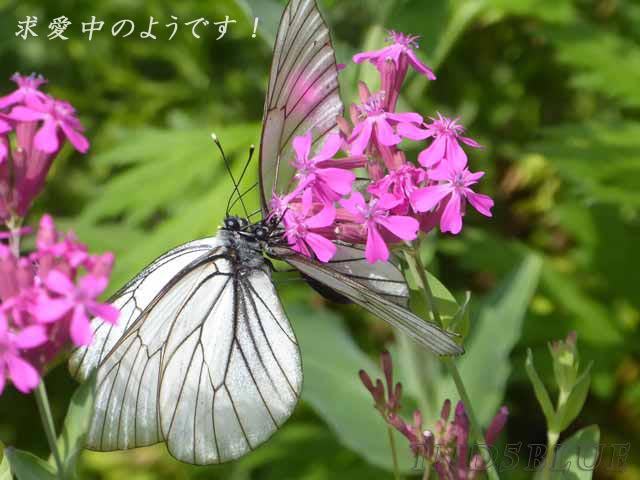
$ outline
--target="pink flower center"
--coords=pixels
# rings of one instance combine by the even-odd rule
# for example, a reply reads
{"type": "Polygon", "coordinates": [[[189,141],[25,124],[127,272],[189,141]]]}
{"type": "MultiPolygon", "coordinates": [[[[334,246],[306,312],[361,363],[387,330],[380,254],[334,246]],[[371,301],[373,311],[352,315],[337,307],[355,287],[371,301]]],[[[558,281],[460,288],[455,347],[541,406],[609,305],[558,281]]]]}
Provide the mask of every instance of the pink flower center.
{"type": "Polygon", "coordinates": [[[360,112],[363,118],[367,117],[371,117],[385,114],[384,105],[385,92],[381,91],[373,95],[365,102],[359,107],[360,112]]]}
{"type": "Polygon", "coordinates": [[[415,48],[419,48],[418,39],[421,37],[413,35],[407,35],[401,32],[390,31],[390,36],[386,40],[387,42],[394,41],[395,43],[404,47],[415,48]]]}
{"type": "Polygon", "coordinates": [[[457,120],[445,118],[441,118],[441,119],[434,121],[431,127],[434,131],[435,130],[438,136],[444,136],[457,137],[465,128],[461,125],[457,124],[457,120]]]}

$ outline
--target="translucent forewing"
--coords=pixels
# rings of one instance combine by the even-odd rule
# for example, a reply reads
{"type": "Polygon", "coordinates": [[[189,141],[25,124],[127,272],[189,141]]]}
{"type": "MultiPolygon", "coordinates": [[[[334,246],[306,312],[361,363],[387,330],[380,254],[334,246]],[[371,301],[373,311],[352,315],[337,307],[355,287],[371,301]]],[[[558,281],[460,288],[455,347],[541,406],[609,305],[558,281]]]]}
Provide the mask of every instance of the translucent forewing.
{"type": "Polygon", "coordinates": [[[321,15],[314,0],[291,0],[284,12],[276,39],[263,117],[263,127],[260,151],[260,186],[263,214],[267,214],[272,193],[282,194],[290,189],[294,171],[290,163],[294,157],[292,142],[294,137],[312,131],[314,151],[320,147],[328,135],[337,130],[336,119],[342,112],[343,107],[339,96],[338,75],[334,51],[332,47],[328,28],[321,15]]]}

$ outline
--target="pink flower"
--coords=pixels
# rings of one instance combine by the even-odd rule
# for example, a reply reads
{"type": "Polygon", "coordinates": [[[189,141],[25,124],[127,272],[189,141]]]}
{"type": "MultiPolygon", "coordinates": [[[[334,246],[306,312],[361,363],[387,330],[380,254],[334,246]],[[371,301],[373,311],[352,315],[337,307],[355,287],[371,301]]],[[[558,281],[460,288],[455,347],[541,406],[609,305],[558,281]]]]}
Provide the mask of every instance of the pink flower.
{"type": "Polygon", "coordinates": [[[68,276],[57,270],[51,270],[44,280],[46,286],[55,296],[46,298],[37,306],[36,317],[42,322],[54,322],[68,314],[72,313],[70,329],[71,338],[76,346],[91,344],[93,337],[88,316],[95,316],[115,325],[120,312],[110,304],[100,303],[95,300],[106,288],[108,283],[107,276],[96,276],[90,273],[80,278],[77,287],[68,276]]]}
{"type": "Polygon", "coordinates": [[[14,120],[26,122],[34,122],[42,120],[43,124],[36,133],[34,139],[34,146],[45,153],[52,154],[59,150],[61,138],[65,136],[76,149],[82,153],[86,153],[89,148],[89,142],[80,132],[84,132],[84,128],[76,116],[75,110],[70,103],[47,97],[43,100],[33,98],[24,106],[15,106],[8,116],[14,120]]]}
{"type": "Polygon", "coordinates": [[[300,183],[311,188],[321,201],[329,203],[351,192],[352,185],[356,177],[354,173],[346,169],[361,166],[364,162],[364,157],[360,158],[333,159],[342,146],[342,140],[338,134],[329,136],[322,148],[314,157],[309,158],[312,145],[312,135],[310,130],[306,135],[296,137],[293,141],[293,146],[296,153],[296,159],[292,165],[297,169],[296,177],[300,183]]]}
{"type": "Polygon", "coordinates": [[[398,206],[393,209],[394,213],[406,214],[409,210],[411,194],[426,180],[426,171],[411,164],[407,163],[397,169],[391,171],[384,177],[380,180],[372,184],[367,188],[368,192],[379,197],[389,193],[393,195],[396,199],[400,200],[398,206]]]}
{"type": "Polygon", "coordinates": [[[388,233],[400,239],[409,241],[416,239],[419,226],[418,221],[408,216],[390,215],[389,211],[402,202],[392,195],[386,194],[379,198],[372,198],[367,205],[362,194],[358,192],[353,192],[350,198],[341,200],[342,206],[355,217],[356,222],[362,225],[367,234],[365,250],[365,257],[372,264],[379,260],[387,261],[389,257],[389,250],[383,237],[383,233],[388,233]]]}
{"type": "Polygon", "coordinates": [[[407,62],[418,72],[424,75],[430,80],[435,80],[436,76],[431,69],[418,59],[413,50],[418,47],[417,41],[420,37],[416,36],[406,35],[400,32],[390,31],[390,36],[386,39],[394,43],[379,50],[356,54],[353,58],[354,62],[359,64],[365,61],[369,61],[377,67],[380,72],[383,68],[383,62],[388,59],[392,60],[399,71],[403,66],[403,62],[407,62]]]}
{"type": "Polygon", "coordinates": [[[40,380],[39,372],[28,362],[21,355],[22,350],[35,348],[46,342],[47,338],[44,328],[40,326],[32,326],[24,328],[16,332],[10,331],[8,320],[4,313],[0,310],[0,396],[6,384],[6,379],[9,378],[17,389],[25,394],[36,388],[40,380]]]}
{"type": "Polygon", "coordinates": [[[483,148],[480,144],[469,138],[461,135],[464,131],[464,127],[458,123],[459,119],[452,119],[444,117],[438,112],[438,119],[431,119],[433,123],[425,125],[426,129],[421,129],[411,124],[406,123],[398,125],[398,133],[413,140],[423,140],[430,137],[434,139],[430,146],[419,154],[418,160],[423,167],[432,167],[436,165],[444,159],[453,163],[454,167],[460,169],[464,168],[467,163],[467,156],[457,141],[460,141],[474,148],[483,148]]]}
{"type": "Polygon", "coordinates": [[[401,122],[418,124],[422,124],[422,117],[416,113],[394,113],[385,111],[383,102],[384,94],[379,93],[373,95],[358,108],[360,121],[355,127],[349,139],[351,146],[351,153],[354,155],[362,155],[372,140],[372,137],[383,146],[393,146],[399,144],[402,140],[403,135],[394,131],[393,125],[401,122]]]}
{"type": "Polygon", "coordinates": [[[424,212],[432,210],[442,201],[447,202],[440,220],[440,227],[442,232],[450,232],[457,235],[462,229],[462,217],[465,207],[465,200],[472,204],[477,211],[486,216],[491,217],[491,209],[494,201],[488,196],[473,192],[469,187],[474,184],[483,176],[484,172],[471,173],[467,168],[457,169],[448,163],[442,163],[440,167],[429,172],[429,178],[442,183],[425,187],[413,192],[411,199],[412,206],[418,212],[424,212]]]}
{"type": "Polygon", "coordinates": [[[285,237],[294,250],[309,257],[314,257],[323,262],[328,262],[335,255],[336,247],[334,243],[319,232],[332,226],[335,220],[336,212],[332,205],[321,205],[321,210],[312,216],[314,205],[312,199],[312,194],[311,190],[306,190],[302,197],[301,210],[288,210],[284,216],[285,230],[285,237]]]}
{"type": "Polygon", "coordinates": [[[46,94],[38,90],[41,85],[48,81],[41,76],[33,74],[26,76],[15,73],[10,79],[18,85],[18,89],[6,96],[0,98],[0,110],[19,103],[24,103],[34,99],[43,101],[47,98],[46,94]]]}

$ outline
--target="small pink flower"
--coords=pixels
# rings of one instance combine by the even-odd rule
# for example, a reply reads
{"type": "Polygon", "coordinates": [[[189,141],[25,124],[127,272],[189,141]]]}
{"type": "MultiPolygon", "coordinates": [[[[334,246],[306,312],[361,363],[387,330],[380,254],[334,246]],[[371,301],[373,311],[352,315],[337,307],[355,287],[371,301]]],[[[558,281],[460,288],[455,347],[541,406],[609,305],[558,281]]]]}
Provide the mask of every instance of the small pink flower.
{"type": "Polygon", "coordinates": [[[413,140],[423,140],[431,137],[434,139],[430,146],[419,154],[418,159],[421,165],[428,168],[435,166],[444,159],[452,163],[456,169],[463,169],[467,164],[467,156],[458,142],[458,140],[474,148],[484,148],[471,138],[461,136],[464,131],[464,127],[458,123],[459,119],[452,119],[444,117],[438,112],[438,119],[431,119],[433,123],[425,125],[425,129],[418,128],[414,125],[407,123],[398,125],[398,133],[413,140]]]}
{"type": "Polygon", "coordinates": [[[418,59],[413,50],[418,47],[417,41],[420,37],[416,36],[406,35],[400,32],[390,31],[390,36],[386,39],[394,43],[379,50],[356,54],[353,58],[354,62],[359,64],[365,61],[369,61],[377,66],[378,70],[382,71],[383,67],[383,62],[389,58],[393,61],[397,69],[402,69],[402,62],[408,62],[416,71],[425,76],[430,80],[435,80],[436,76],[431,69],[418,59]]]}
{"type": "Polygon", "coordinates": [[[367,188],[368,192],[379,197],[389,193],[400,201],[399,205],[393,209],[393,213],[406,214],[409,210],[411,194],[426,180],[426,171],[408,163],[395,170],[390,171],[387,175],[380,180],[372,184],[367,188]]]}
{"type": "Polygon", "coordinates": [[[312,193],[309,189],[303,195],[300,211],[288,209],[284,217],[285,229],[285,237],[294,250],[309,257],[314,257],[323,262],[328,262],[336,254],[336,247],[334,243],[319,232],[332,226],[335,220],[336,212],[332,205],[323,205],[318,213],[312,215],[314,205],[312,199],[312,193]]]}
{"type": "Polygon", "coordinates": [[[457,235],[462,229],[462,217],[464,212],[466,199],[479,212],[485,216],[492,217],[491,210],[494,201],[488,196],[476,193],[469,188],[472,184],[476,184],[485,172],[471,173],[467,168],[457,169],[448,163],[442,163],[439,168],[429,171],[429,178],[442,183],[425,187],[414,191],[411,197],[411,204],[416,212],[424,212],[432,210],[442,201],[447,202],[440,220],[440,227],[443,233],[448,231],[457,235]]]}
{"type": "Polygon", "coordinates": [[[399,144],[402,140],[403,135],[395,132],[393,126],[399,123],[421,124],[423,120],[421,116],[416,113],[395,113],[384,111],[384,93],[378,93],[368,98],[363,104],[358,107],[359,116],[361,121],[356,125],[349,139],[351,146],[351,153],[354,155],[362,155],[371,142],[373,138],[383,146],[393,146],[399,144]]]}
{"type": "Polygon", "coordinates": [[[47,97],[47,95],[39,90],[40,86],[48,81],[41,76],[33,74],[26,76],[15,73],[10,79],[18,85],[18,89],[6,96],[0,98],[0,110],[16,104],[30,101],[34,99],[44,101],[47,97]]]}
{"type": "Polygon", "coordinates": [[[373,264],[377,261],[387,261],[390,253],[382,234],[387,232],[396,237],[403,240],[415,240],[419,226],[418,221],[408,216],[390,215],[390,210],[397,206],[400,202],[394,195],[386,194],[379,198],[372,198],[367,204],[362,194],[358,192],[353,192],[350,198],[341,200],[342,206],[353,215],[357,223],[361,224],[366,231],[367,235],[365,250],[365,256],[369,262],[373,264]]]}
{"type": "Polygon", "coordinates": [[[93,337],[88,316],[95,316],[115,325],[120,312],[110,304],[100,303],[95,300],[106,288],[109,280],[105,275],[99,277],[91,274],[87,274],[80,278],[76,287],[68,276],[57,270],[51,270],[44,280],[46,287],[56,296],[44,298],[36,308],[35,315],[39,321],[47,323],[56,321],[68,314],[72,313],[70,329],[71,337],[75,345],[79,346],[91,344],[93,337]]]}
{"type": "Polygon", "coordinates": [[[84,128],[77,117],[75,110],[70,103],[48,97],[43,100],[33,98],[23,106],[14,107],[8,117],[15,120],[25,122],[34,122],[42,120],[43,124],[36,133],[34,139],[34,146],[45,153],[52,154],[60,150],[60,140],[64,135],[80,153],[86,153],[89,148],[89,142],[80,132],[84,132],[84,128]]]}
{"type": "Polygon", "coordinates": [[[297,169],[296,177],[300,183],[311,188],[318,198],[325,202],[330,203],[351,192],[352,184],[357,176],[347,168],[354,168],[364,164],[364,157],[358,158],[333,159],[340,149],[343,142],[338,134],[330,135],[318,153],[313,157],[309,157],[312,145],[312,135],[310,130],[306,135],[296,137],[293,141],[293,146],[296,153],[296,158],[292,165],[297,169]]]}
{"type": "Polygon", "coordinates": [[[36,388],[40,380],[39,372],[28,362],[21,355],[21,350],[31,349],[42,345],[47,341],[47,337],[44,328],[40,326],[32,326],[24,328],[14,333],[10,331],[8,321],[4,313],[0,310],[0,396],[4,390],[7,378],[9,378],[17,389],[25,394],[36,388]]]}

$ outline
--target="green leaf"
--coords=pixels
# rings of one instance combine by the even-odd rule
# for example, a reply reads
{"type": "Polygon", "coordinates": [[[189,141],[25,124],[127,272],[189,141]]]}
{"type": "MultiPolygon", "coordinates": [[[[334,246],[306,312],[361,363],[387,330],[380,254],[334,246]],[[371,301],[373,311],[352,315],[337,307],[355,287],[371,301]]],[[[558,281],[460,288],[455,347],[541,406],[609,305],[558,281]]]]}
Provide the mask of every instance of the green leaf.
{"type": "Polygon", "coordinates": [[[580,376],[577,380],[569,396],[564,404],[560,409],[558,413],[558,432],[564,431],[577,417],[582,410],[588,394],[591,380],[590,371],[593,364],[589,364],[585,371],[580,376]]]}
{"type": "MultiPolygon", "coordinates": [[[[598,425],[593,425],[580,430],[562,443],[556,454],[552,476],[553,480],[588,480],[592,479],[593,473],[593,468],[596,463],[599,452],[599,445],[600,433],[598,425]]],[[[535,476],[535,480],[543,480],[542,471],[538,470],[535,476]]]]}
{"type": "Polygon", "coordinates": [[[530,301],[538,285],[542,265],[542,261],[538,256],[530,254],[521,263],[510,275],[503,279],[498,287],[483,304],[474,325],[466,353],[459,362],[460,371],[480,422],[486,426],[497,410],[503,398],[507,380],[511,371],[510,354],[520,337],[522,325],[530,301]]]}
{"type": "MultiPolygon", "coordinates": [[[[61,433],[57,442],[64,468],[65,474],[70,475],[74,473],[77,460],[80,453],[85,445],[86,436],[88,431],[93,410],[94,403],[95,383],[95,373],[77,388],[71,400],[61,433]]],[[[49,458],[49,463],[55,466],[53,458],[49,458]]]]}
{"type": "Polygon", "coordinates": [[[16,476],[17,480],[55,480],[56,476],[55,471],[46,461],[28,452],[10,448],[5,449],[5,455],[9,460],[12,472],[16,476]]]}
{"type": "Polygon", "coordinates": [[[531,349],[527,349],[527,355],[525,363],[525,368],[534,390],[535,394],[544,414],[548,425],[552,425],[556,416],[553,405],[547,390],[539,376],[535,368],[533,361],[533,357],[531,349]]]}
{"type": "MultiPolygon", "coordinates": [[[[361,382],[357,372],[362,368],[373,378],[382,378],[381,371],[354,343],[338,316],[326,310],[317,310],[310,314],[308,306],[298,302],[289,302],[286,307],[303,354],[304,379],[303,399],[308,402],[332,429],[343,445],[357,452],[371,463],[386,469],[392,469],[392,462],[386,424],[374,407],[372,398],[361,382]]],[[[400,463],[403,470],[407,471],[413,466],[413,458],[407,443],[400,434],[396,434],[396,441],[400,463]]]]}
{"type": "Polygon", "coordinates": [[[0,441],[0,480],[12,480],[11,470],[8,458],[5,453],[5,448],[4,444],[0,441]]]}

